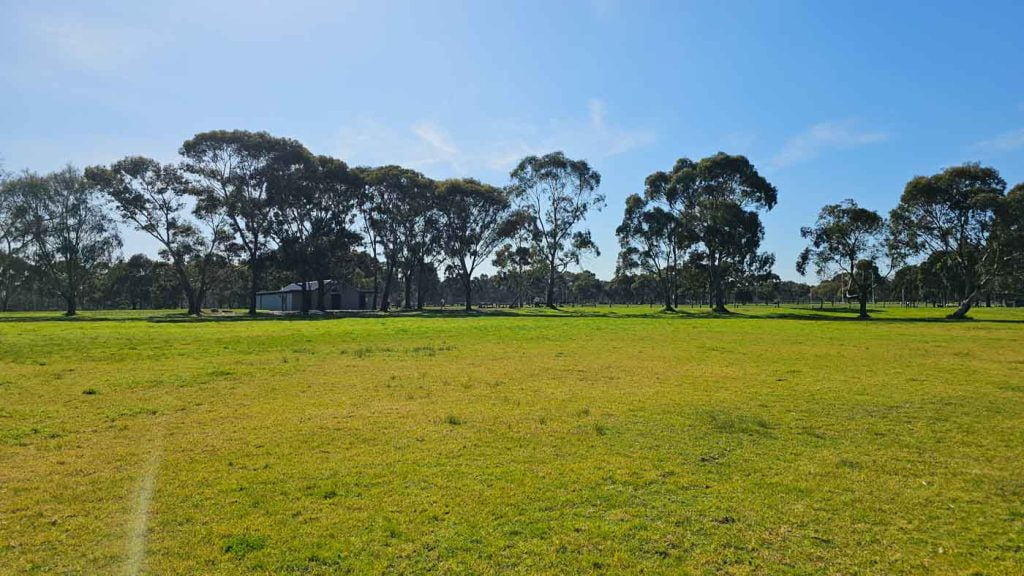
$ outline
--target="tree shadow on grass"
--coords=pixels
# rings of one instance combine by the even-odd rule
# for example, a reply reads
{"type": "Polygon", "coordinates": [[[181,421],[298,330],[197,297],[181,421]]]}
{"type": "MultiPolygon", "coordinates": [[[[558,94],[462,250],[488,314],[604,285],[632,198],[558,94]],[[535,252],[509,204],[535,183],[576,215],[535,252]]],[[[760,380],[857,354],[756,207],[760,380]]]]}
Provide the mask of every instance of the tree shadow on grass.
{"type": "Polygon", "coordinates": [[[243,313],[211,313],[196,317],[180,312],[128,315],[120,315],[115,312],[105,316],[101,310],[67,318],[64,314],[0,315],[0,323],[67,322],[72,323],[118,322],[182,323],[240,322],[278,321],[291,322],[312,322],[345,319],[388,319],[392,318],[469,319],[521,318],[562,320],[583,318],[638,319],[670,321],[699,320],[741,321],[788,320],[836,322],[881,323],[990,323],[1024,324],[1024,319],[1004,318],[966,318],[957,320],[940,317],[885,317],[886,309],[868,309],[869,314],[876,315],[866,319],[859,318],[857,309],[810,310],[805,308],[782,308],[755,314],[732,310],[726,313],[717,313],[705,308],[689,310],[682,308],[670,311],[637,306],[635,310],[618,308],[610,310],[598,308],[586,309],[566,307],[553,310],[545,308],[493,309],[440,309],[377,311],[335,311],[305,315],[297,313],[259,313],[254,316],[243,313]]]}

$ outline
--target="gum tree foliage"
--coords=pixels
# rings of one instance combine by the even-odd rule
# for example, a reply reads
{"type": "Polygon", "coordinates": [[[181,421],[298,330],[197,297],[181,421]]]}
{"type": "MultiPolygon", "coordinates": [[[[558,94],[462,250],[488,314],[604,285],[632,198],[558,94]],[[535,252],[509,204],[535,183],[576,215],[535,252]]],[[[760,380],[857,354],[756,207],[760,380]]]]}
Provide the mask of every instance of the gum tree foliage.
{"type": "Polygon", "coordinates": [[[512,172],[510,193],[516,206],[530,215],[537,251],[547,269],[546,304],[549,308],[555,308],[555,287],[557,276],[572,264],[578,265],[584,253],[600,254],[589,230],[580,227],[591,210],[600,210],[605,204],[605,197],[597,192],[601,181],[600,174],[591,168],[586,161],[569,159],[561,152],[554,152],[543,156],[531,156],[524,158],[512,172]]]}
{"type": "Polygon", "coordinates": [[[507,228],[509,233],[504,244],[496,250],[492,264],[498,271],[498,277],[500,281],[509,285],[514,295],[513,306],[522,308],[525,304],[525,294],[527,286],[531,280],[530,276],[537,271],[531,266],[538,260],[538,254],[535,248],[538,242],[533,238],[532,215],[522,210],[513,210],[510,216],[507,228]]]}
{"type": "Polygon", "coordinates": [[[363,184],[360,199],[360,211],[371,240],[385,260],[385,267],[382,292],[379,305],[381,311],[388,311],[396,273],[402,265],[407,254],[405,243],[410,220],[416,218],[421,207],[420,199],[432,193],[433,182],[418,172],[398,166],[391,165],[372,169],[361,170],[363,184]]]}
{"type": "Polygon", "coordinates": [[[502,241],[514,233],[511,204],[505,192],[499,188],[471,179],[455,179],[439,182],[437,198],[437,233],[443,256],[463,286],[466,311],[472,310],[472,279],[474,271],[489,258],[502,241]]]}
{"type": "Polygon", "coordinates": [[[679,159],[669,174],[657,177],[660,181],[658,186],[648,188],[648,199],[662,204],[680,220],[681,233],[693,241],[691,260],[697,265],[703,265],[707,272],[711,301],[716,312],[727,312],[725,305],[725,286],[731,275],[747,275],[746,264],[762,261],[755,258],[765,234],[758,211],[772,209],[777,202],[777,191],[755,168],[746,157],[719,152],[698,162],[685,158],[679,159]]]}
{"type": "MultiPolygon", "coordinates": [[[[666,209],[637,194],[633,194],[626,198],[623,221],[615,231],[621,246],[617,274],[625,274],[636,271],[647,273],[655,277],[661,290],[665,311],[674,311],[680,255],[685,251],[686,241],[680,233],[679,219],[666,209]]],[[[664,174],[658,173],[647,178],[648,188],[664,174]]]]}
{"type": "Polygon", "coordinates": [[[1019,294],[1024,294],[1024,183],[1019,183],[1006,195],[1006,206],[1004,216],[999,222],[999,239],[1008,258],[1004,283],[1010,290],[1019,294]]]}
{"type": "Polygon", "coordinates": [[[800,253],[795,267],[801,275],[805,275],[809,265],[813,265],[818,278],[831,278],[839,274],[843,281],[843,289],[847,298],[856,298],[859,303],[859,318],[868,319],[867,305],[871,292],[882,278],[879,272],[879,263],[888,253],[888,227],[885,219],[876,212],[859,206],[853,199],[846,199],[842,203],[823,206],[813,227],[801,227],[801,236],[811,244],[800,253]]]}
{"type": "Polygon", "coordinates": [[[30,252],[33,263],[40,269],[50,286],[66,302],[66,316],[74,316],[77,312],[79,300],[96,273],[110,262],[113,254],[121,245],[114,219],[105,206],[103,197],[87,181],[80,170],[69,166],[62,170],[47,176],[38,184],[31,186],[32,193],[22,197],[22,209],[31,242],[30,252]]]}
{"type": "Polygon", "coordinates": [[[249,314],[256,314],[256,296],[262,265],[274,247],[274,207],[271,199],[275,187],[285,186],[305,167],[310,154],[298,141],[276,137],[264,132],[232,131],[213,131],[198,134],[183,144],[179,152],[184,158],[183,171],[191,177],[199,214],[221,214],[227,218],[233,232],[237,250],[242,253],[249,270],[249,314]]]}
{"type": "Polygon", "coordinates": [[[161,245],[160,256],[169,262],[186,297],[189,315],[199,315],[213,276],[212,271],[216,260],[222,257],[222,250],[231,238],[227,220],[220,213],[203,212],[193,213],[187,201],[192,193],[188,181],[175,165],[164,165],[152,159],[137,156],[125,158],[107,167],[87,167],[85,174],[90,184],[98,191],[111,199],[124,221],[153,238],[161,245]]]}
{"type": "Polygon", "coordinates": [[[371,309],[377,309],[380,289],[380,258],[382,246],[377,234],[382,225],[380,221],[381,215],[377,211],[377,203],[376,190],[370,186],[370,178],[376,169],[368,167],[357,167],[352,169],[354,174],[359,180],[360,184],[357,194],[355,208],[357,216],[357,225],[363,237],[363,243],[368,251],[370,263],[372,267],[372,282],[373,298],[371,309]]]}
{"type": "Polygon", "coordinates": [[[31,175],[14,178],[10,177],[0,168],[0,311],[6,312],[12,295],[28,278],[30,267],[25,258],[29,245],[29,228],[25,225],[23,197],[35,193],[45,185],[42,179],[31,175]]]}
{"type": "Polygon", "coordinates": [[[425,277],[427,262],[441,252],[437,190],[437,182],[421,175],[417,185],[408,189],[403,200],[403,212],[400,218],[403,239],[401,243],[402,253],[401,260],[402,274],[404,282],[403,307],[407,309],[413,308],[412,289],[415,282],[417,289],[415,308],[423,309],[426,292],[425,277]]]}
{"type": "Polygon", "coordinates": [[[940,255],[950,275],[959,278],[961,299],[958,309],[947,317],[954,319],[965,318],[978,296],[1000,273],[1012,256],[1006,252],[1004,243],[998,241],[997,222],[1006,212],[1005,182],[995,169],[974,162],[946,169],[935,175],[914,177],[906,186],[899,203],[889,216],[897,245],[909,255],[931,258],[940,255]]]}
{"type": "MultiPolygon", "coordinates": [[[[342,161],[328,156],[309,156],[302,169],[292,173],[287,185],[277,186],[271,190],[270,203],[273,207],[273,232],[278,244],[278,255],[285,267],[297,274],[302,283],[302,313],[308,313],[311,303],[307,294],[307,281],[313,279],[323,288],[339,255],[347,255],[361,238],[350,229],[354,221],[356,203],[362,186],[361,178],[342,161]]],[[[316,309],[325,310],[325,289],[317,292],[316,309]]]]}

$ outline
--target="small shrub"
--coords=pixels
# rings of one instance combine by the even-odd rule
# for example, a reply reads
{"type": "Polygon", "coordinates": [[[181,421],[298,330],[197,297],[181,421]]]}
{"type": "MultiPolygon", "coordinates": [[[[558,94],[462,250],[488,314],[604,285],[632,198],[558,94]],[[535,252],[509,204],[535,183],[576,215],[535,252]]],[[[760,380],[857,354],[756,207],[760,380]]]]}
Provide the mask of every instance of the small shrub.
{"type": "Polygon", "coordinates": [[[608,427],[601,423],[595,423],[594,428],[595,432],[602,437],[608,433],[608,427]]]}
{"type": "Polygon", "coordinates": [[[761,436],[771,436],[772,424],[764,418],[752,416],[745,414],[737,414],[718,411],[713,411],[708,414],[711,426],[719,432],[733,434],[741,434],[761,436]]]}
{"type": "Polygon", "coordinates": [[[83,395],[94,395],[98,394],[98,390],[94,388],[90,387],[85,389],[82,392],[83,395]]]}
{"type": "Polygon", "coordinates": [[[232,554],[238,557],[243,557],[252,552],[263,549],[266,545],[267,538],[261,535],[245,534],[230,537],[225,542],[223,552],[232,554]]]}
{"type": "Polygon", "coordinates": [[[464,420],[457,416],[453,415],[448,415],[444,421],[448,424],[454,426],[462,425],[464,422],[464,420]]]}

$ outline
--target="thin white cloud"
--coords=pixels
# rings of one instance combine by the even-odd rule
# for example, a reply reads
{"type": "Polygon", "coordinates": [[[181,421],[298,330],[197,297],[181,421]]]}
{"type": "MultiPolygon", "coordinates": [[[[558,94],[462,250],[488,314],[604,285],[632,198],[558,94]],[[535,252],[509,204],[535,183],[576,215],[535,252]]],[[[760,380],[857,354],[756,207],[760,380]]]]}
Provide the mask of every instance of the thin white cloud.
{"type": "Polygon", "coordinates": [[[989,139],[975,143],[970,148],[975,151],[991,153],[1009,152],[1024,149],[1024,128],[1006,132],[989,139]]]}
{"type": "Polygon", "coordinates": [[[757,141],[757,135],[753,132],[738,131],[725,134],[719,139],[720,145],[715,149],[726,151],[730,153],[737,154],[749,155],[751,149],[757,141]]]}
{"type": "Polygon", "coordinates": [[[591,99],[588,103],[588,109],[590,116],[592,127],[596,130],[603,130],[606,111],[606,106],[603,101],[596,99],[591,99]]]}
{"type": "Polygon", "coordinates": [[[411,129],[413,133],[436,150],[446,156],[454,156],[458,155],[458,149],[453,146],[449,141],[447,134],[435,124],[431,122],[422,121],[413,125],[411,129]]]}
{"type": "Polygon", "coordinates": [[[869,131],[858,129],[854,123],[849,121],[818,123],[786,141],[782,148],[770,161],[770,165],[775,168],[784,168],[811,160],[819,156],[823,152],[830,149],[846,149],[884,141],[889,137],[887,133],[879,131],[869,131]]]}
{"type": "Polygon", "coordinates": [[[373,164],[396,163],[423,171],[439,172],[441,176],[490,175],[502,178],[522,157],[561,149],[571,156],[593,160],[625,153],[653,142],[656,136],[652,131],[627,129],[610,122],[605,102],[592,98],[586,105],[586,116],[553,120],[543,124],[520,121],[494,121],[474,139],[459,140],[437,122],[421,120],[406,128],[396,128],[375,120],[365,119],[344,127],[340,130],[338,152],[343,159],[354,164],[373,164]]]}

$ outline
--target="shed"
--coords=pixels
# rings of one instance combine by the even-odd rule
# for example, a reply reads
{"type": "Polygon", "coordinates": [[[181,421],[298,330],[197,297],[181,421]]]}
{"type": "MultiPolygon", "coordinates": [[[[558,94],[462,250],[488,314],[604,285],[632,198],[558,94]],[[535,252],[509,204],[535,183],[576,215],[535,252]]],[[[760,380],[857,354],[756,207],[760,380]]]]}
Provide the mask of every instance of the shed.
{"type": "MultiPolygon", "coordinates": [[[[372,291],[358,289],[333,280],[326,280],[324,284],[325,293],[324,302],[325,307],[330,310],[362,310],[369,309],[372,304],[372,291]]],[[[263,291],[257,293],[257,309],[271,311],[296,312],[302,310],[303,283],[295,282],[275,291],[263,291]]],[[[310,310],[316,306],[320,289],[318,280],[305,283],[307,297],[310,310]]]]}

